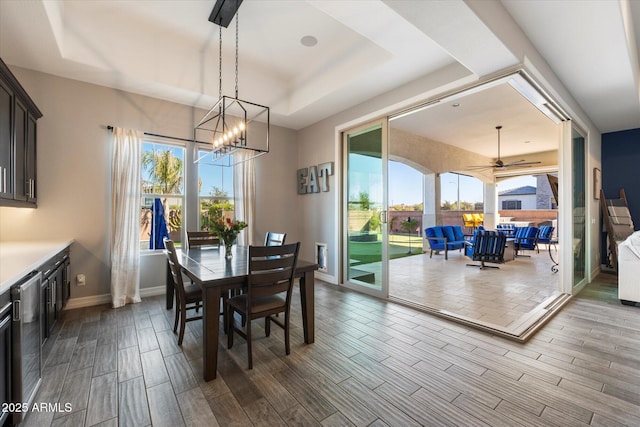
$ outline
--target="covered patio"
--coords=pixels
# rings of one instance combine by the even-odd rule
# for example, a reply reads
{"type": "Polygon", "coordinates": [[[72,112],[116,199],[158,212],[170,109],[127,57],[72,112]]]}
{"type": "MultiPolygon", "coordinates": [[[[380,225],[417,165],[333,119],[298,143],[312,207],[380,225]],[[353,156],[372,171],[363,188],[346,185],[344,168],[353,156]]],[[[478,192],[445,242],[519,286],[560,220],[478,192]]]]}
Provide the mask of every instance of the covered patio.
{"type": "MultiPolygon", "coordinates": [[[[551,267],[555,265],[550,256],[548,245],[540,245],[539,251],[523,251],[523,255],[499,265],[499,269],[480,269],[466,264],[475,264],[460,251],[450,251],[448,261],[443,254],[434,254],[431,259],[428,253],[391,259],[389,265],[389,296],[392,300],[460,321],[521,339],[531,332],[538,323],[546,319],[554,308],[566,302],[567,297],[559,292],[559,275],[553,272],[551,267]]],[[[376,273],[376,277],[380,277],[380,263],[360,264],[358,269],[376,273]]],[[[551,246],[551,255],[557,260],[556,248],[551,246]]]]}

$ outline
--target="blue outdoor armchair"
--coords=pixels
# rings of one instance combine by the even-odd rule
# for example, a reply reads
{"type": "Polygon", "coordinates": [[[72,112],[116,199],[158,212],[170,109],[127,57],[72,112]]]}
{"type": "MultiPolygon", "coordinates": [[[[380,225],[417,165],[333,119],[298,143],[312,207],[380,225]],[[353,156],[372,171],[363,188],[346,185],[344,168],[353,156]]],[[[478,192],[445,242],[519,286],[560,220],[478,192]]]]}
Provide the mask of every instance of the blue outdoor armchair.
{"type": "Polygon", "coordinates": [[[469,266],[479,267],[480,269],[493,268],[500,268],[496,266],[485,265],[486,262],[493,263],[504,263],[504,254],[507,236],[501,232],[479,230],[474,233],[473,242],[467,242],[466,255],[474,261],[479,261],[481,264],[466,264],[469,266]]]}
{"type": "Polygon", "coordinates": [[[514,242],[516,250],[516,256],[530,256],[519,253],[523,250],[532,250],[536,249],[537,239],[539,228],[532,226],[526,227],[517,227],[515,233],[514,238],[514,242]]]}
{"type": "Polygon", "coordinates": [[[446,225],[442,226],[426,227],[425,232],[426,238],[430,248],[430,259],[434,252],[444,251],[446,261],[448,258],[448,251],[457,249],[460,250],[464,248],[465,244],[465,238],[461,226],[455,225],[446,225]]]}
{"type": "MultiPolygon", "coordinates": [[[[553,238],[553,234],[555,227],[546,225],[548,226],[540,226],[539,229],[536,243],[538,244],[542,243],[547,245],[552,244],[553,238]]],[[[539,253],[539,247],[536,245],[537,252],[539,253]]]]}
{"type": "Polygon", "coordinates": [[[498,231],[500,231],[504,233],[507,237],[508,238],[513,238],[515,233],[516,228],[514,224],[502,223],[496,225],[497,232],[498,231]]]}

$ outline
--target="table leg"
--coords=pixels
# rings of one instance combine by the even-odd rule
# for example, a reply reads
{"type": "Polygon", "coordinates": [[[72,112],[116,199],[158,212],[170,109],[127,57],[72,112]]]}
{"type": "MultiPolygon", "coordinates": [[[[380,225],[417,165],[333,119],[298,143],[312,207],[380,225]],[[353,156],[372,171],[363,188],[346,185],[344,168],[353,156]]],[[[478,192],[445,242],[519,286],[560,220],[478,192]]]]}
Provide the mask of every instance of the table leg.
{"type": "Polygon", "coordinates": [[[306,344],[312,344],[315,340],[315,332],[314,315],[315,311],[314,304],[314,271],[305,272],[304,276],[300,278],[300,288],[301,306],[303,322],[304,340],[306,344]]]}
{"type": "Polygon", "coordinates": [[[174,293],[174,285],[173,278],[170,267],[167,261],[166,276],[166,306],[167,310],[173,309],[174,293]]]}
{"type": "Polygon", "coordinates": [[[203,288],[203,368],[205,381],[209,381],[216,378],[218,349],[219,331],[220,303],[221,294],[218,286],[203,288]]]}

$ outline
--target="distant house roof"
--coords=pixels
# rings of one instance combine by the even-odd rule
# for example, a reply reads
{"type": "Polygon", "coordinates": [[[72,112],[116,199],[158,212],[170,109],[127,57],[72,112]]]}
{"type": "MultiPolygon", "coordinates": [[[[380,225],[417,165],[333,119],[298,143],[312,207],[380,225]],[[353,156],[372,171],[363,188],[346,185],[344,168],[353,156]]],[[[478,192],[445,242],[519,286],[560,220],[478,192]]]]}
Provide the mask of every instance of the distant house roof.
{"type": "Polygon", "coordinates": [[[502,192],[499,193],[499,196],[503,196],[526,195],[535,195],[536,193],[536,187],[532,186],[522,186],[524,187],[519,187],[514,189],[506,190],[502,192]]]}

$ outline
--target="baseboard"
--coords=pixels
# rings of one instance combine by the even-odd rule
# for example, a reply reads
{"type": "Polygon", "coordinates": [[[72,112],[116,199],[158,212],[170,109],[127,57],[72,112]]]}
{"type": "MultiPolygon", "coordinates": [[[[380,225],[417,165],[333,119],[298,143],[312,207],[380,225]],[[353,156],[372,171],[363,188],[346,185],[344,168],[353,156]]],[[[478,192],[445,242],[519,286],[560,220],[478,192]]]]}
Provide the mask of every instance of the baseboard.
{"type": "Polygon", "coordinates": [[[318,271],[316,271],[314,275],[315,278],[331,284],[338,284],[338,283],[335,276],[325,273],[318,271]]]}
{"type": "Polygon", "coordinates": [[[162,286],[149,287],[147,288],[140,289],[140,296],[143,297],[147,297],[160,295],[164,295],[166,292],[166,286],[162,285],[162,286]]]}
{"type": "MultiPolygon", "coordinates": [[[[111,294],[105,294],[101,295],[98,295],[86,297],[74,298],[69,299],[64,309],[65,310],[69,310],[106,304],[108,304],[112,302],[111,294]]],[[[154,287],[144,288],[140,290],[140,296],[141,298],[165,294],[166,290],[166,286],[158,286],[154,287]]]]}
{"type": "Polygon", "coordinates": [[[98,295],[86,297],[74,298],[69,299],[64,309],[65,310],[72,310],[74,309],[88,307],[112,303],[111,294],[104,294],[102,295],[98,295]]]}

